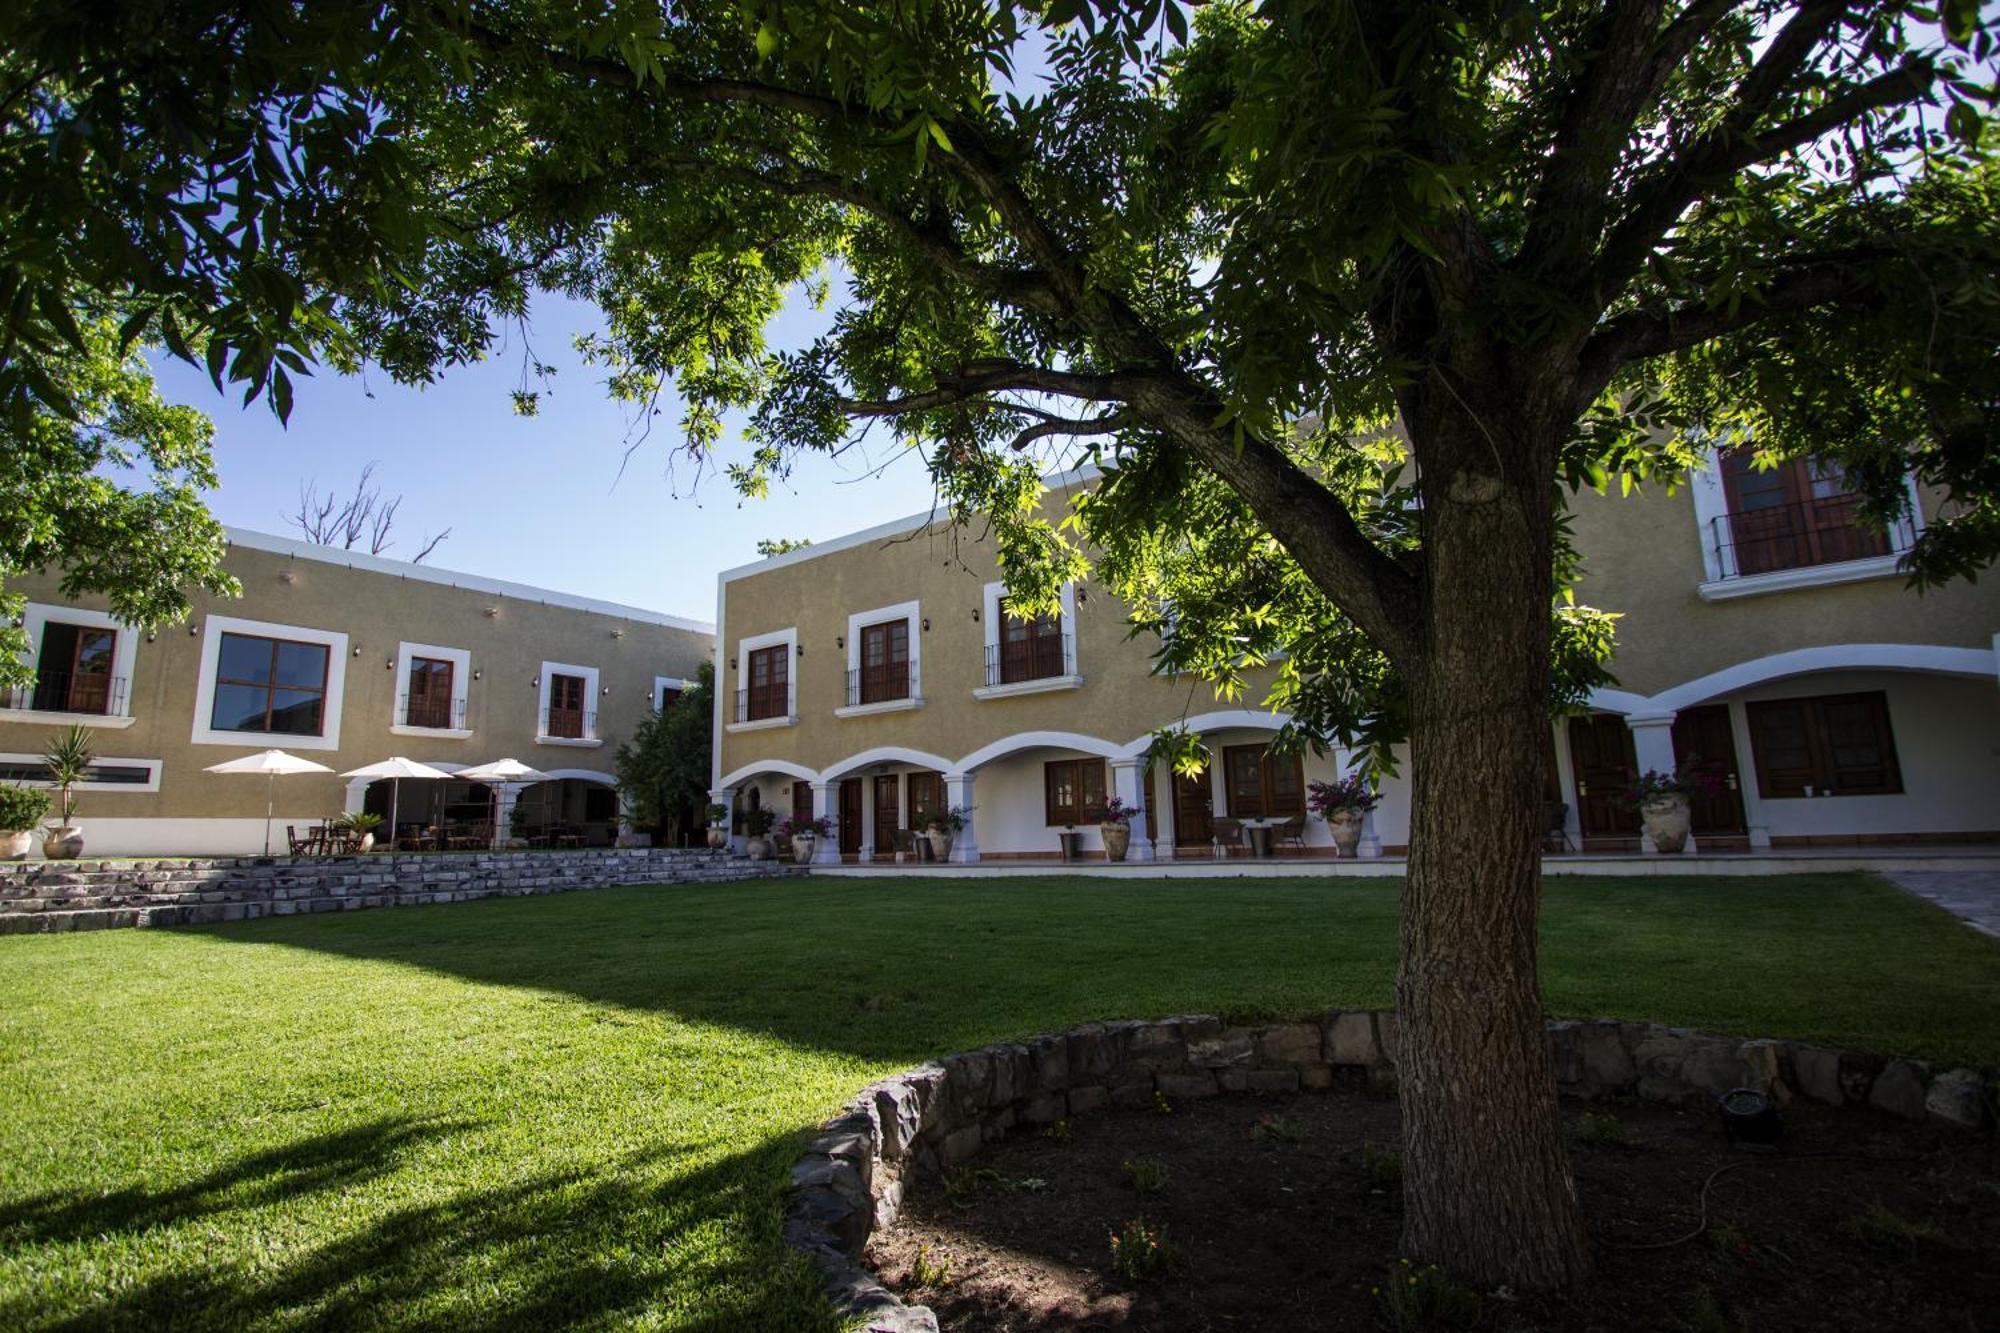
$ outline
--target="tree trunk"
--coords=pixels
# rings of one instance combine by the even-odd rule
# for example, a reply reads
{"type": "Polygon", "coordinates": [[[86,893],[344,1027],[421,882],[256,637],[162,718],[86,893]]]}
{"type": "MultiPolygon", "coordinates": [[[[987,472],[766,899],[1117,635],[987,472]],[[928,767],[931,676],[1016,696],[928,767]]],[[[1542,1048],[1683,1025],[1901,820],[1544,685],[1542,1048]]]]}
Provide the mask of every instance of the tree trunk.
{"type": "Polygon", "coordinates": [[[1472,440],[1437,453],[1465,462],[1457,472],[1433,466],[1425,484],[1426,569],[1424,645],[1410,677],[1413,844],[1402,910],[1397,1059],[1404,1130],[1404,1252],[1481,1284],[1547,1287],[1571,1286],[1588,1275],[1589,1257],[1564,1144],[1536,971],[1543,786],[1549,727],[1551,556],[1550,479],[1528,464],[1506,478],[1488,475],[1499,462],[1493,441],[1472,440]]]}

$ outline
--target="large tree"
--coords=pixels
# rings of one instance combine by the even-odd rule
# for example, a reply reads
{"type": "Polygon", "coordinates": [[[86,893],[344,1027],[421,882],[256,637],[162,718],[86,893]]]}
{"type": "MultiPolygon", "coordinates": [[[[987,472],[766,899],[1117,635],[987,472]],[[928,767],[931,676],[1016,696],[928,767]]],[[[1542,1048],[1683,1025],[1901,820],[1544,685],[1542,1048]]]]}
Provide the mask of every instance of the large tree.
{"type": "MultiPolygon", "coordinates": [[[[1306,0],[1174,6],[1155,0],[653,3],[490,0],[207,8],[28,1],[4,20],[7,239],[75,241],[0,260],[12,301],[2,357],[74,292],[110,292],[167,345],[286,408],[290,377],[318,358],[421,380],[482,350],[538,288],[596,302],[607,322],[584,347],[628,399],[678,392],[688,449],[713,449],[730,409],[747,411],[752,448],[733,473],[751,491],[800,451],[838,448],[865,421],[919,446],[957,514],[988,513],[1018,597],[1042,603],[1095,552],[1143,624],[1174,623],[1166,665],[1234,683],[1246,663],[1288,651],[1276,696],[1318,740],[1411,750],[1415,811],[1399,977],[1407,1251],[1485,1281],[1563,1285],[1589,1269],[1557,1116],[1536,980],[1541,773],[1550,705],[1589,681],[1607,629],[1564,599],[1563,488],[1669,477],[1715,439],[1839,455],[1886,520],[1910,468],[1957,501],[1915,552],[1920,578],[1976,570],[2000,545],[1995,496],[1996,175],[1980,139],[1991,103],[1990,36],[1971,1],[1550,0],[1462,5],[1306,0]],[[1089,449],[1110,470],[1071,523],[1040,516],[1035,478],[1049,450],[1089,449]],[[829,331],[806,347],[769,347],[766,324],[801,289],[835,304],[829,331]]],[[[0,400],[39,392],[0,359],[0,400]]]]}

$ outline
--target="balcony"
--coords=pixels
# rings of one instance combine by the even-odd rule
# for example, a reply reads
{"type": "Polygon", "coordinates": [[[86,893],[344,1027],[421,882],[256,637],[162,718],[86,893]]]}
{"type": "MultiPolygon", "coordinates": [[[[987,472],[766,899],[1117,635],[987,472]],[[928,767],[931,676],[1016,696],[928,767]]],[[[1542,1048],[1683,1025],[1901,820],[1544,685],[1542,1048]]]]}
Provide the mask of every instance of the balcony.
{"type": "Polygon", "coordinates": [[[127,678],[99,673],[78,673],[45,670],[38,672],[34,686],[8,691],[5,696],[6,707],[14,710],[70,716],[117,718],[127,718],[128,686],[127,678]]]}
{"type": "Polygon", "coordinates": [[[758,686],[735,692],[731,726],[755,729],[760,727],[789,725],[793,720],[790,714],[790,695],[788,682],[781,681],[774,684],[758,686]]]}
{"type": "Polygon", "coordinates": [[[1849,582],[1895,574],[1898,558],[1913,545],[1915,533],[1908,521],[1896,524],[1886,533],[1866,525],[1859,512],[1860,497],[1842,494],[1712,515],[1705,523],[1705,563],[1714,576],[1699,589],[1704,599],[1715,600],[1785,589],[1849,582]]]}
{"type": "Polygon", "coordinates": [[[402,725],[410,729],[432,731],[461,731],[466,729],[466,699],[437,695],[424,695],[412,696],[406,694],[398,697],[397,715],[403,719],[402,725]]]}
{"type": "Polygon", "coordinates": [[[575,708],[551,707],[540,712],[537,743],[594,746],[601,745],[602,741],[596,735],[596,716],[594,711],[575,708]]]}
{"type": "Polygon", "coordinates": [[[983,699],[1080,687],[1083,679],[1073,670],[1076,659],[1073,636],[1067,635],[1038,635],[1033,637],[987,646],[985,653],[984,686],[973,691],[975,697],[983,699]]]}

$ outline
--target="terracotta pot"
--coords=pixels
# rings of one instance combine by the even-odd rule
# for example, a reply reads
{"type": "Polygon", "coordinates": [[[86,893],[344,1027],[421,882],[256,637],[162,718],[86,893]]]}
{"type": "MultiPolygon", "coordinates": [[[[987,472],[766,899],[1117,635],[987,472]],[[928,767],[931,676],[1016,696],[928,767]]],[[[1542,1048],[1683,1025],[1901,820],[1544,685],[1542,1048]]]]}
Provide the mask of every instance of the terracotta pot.
{"type": "Polygon", "coordinates": [[[45,858],[52,860],[66,860],[75,859],[81,855],[84,846],[82,830],[77,826],[50,826],[44,830],[43,851],[45,858]]]}
{"type": "Polygon", "coordinates": [[[1128,824],[1112,823],[1100,824],[1100,831],[1107,860],[1114,862],[1124,861],[1128,853],[1130,841],[1130,828],[1128,824]]]}
{"type": "Polygon", "coordinates": [[[1364,829],[1365,813],[1352,810],[1335,810],[1326,817],[1339,857],[1352,858],[1358,856],[1358,847],[1364,829]]]}
{"type": "Polygon", "coordinates": [[[375,845],[375,834],[371,829],[361,835],[356,844],[356,850],[361,853],[367,853],[372,851],[375,845]]]}
{"type": "Polygon", "coordinates": [[[0,860],[24,860],[31,849],[33,840],[32,831],[20,830],[0,834],[0,860]]]}
{"type": "Polygon", "coordinates": [[[929,843],[932,850],[934,862],[943,863],[948,859],[954,836],[952,831],[947,829],[927,829],[923,835],[929,843]]]}
{"type": "Polygon", "coordinates": [[[794,859],[797,864],[806,865],[812,861],[816,846],[817,835],[813,833],[794,833],[791,838],[794,859]]]}
{"type": "Polygon", "coordinates": [[[1683,793],[1664,793],[1646,799],[1640,807],[1644,829],[1657,851],[1664,854],[1678,854],[1684,850],[1692,826],[1688,799],[1683,793]]]}
{"type": "Polygon", "coordinates": [[[1062,862],[1074,862],[1080,860],[1082,848],[1081,834],[1073,829],[1066,829],[1058,834],[1062,862]]]}
{"type": "Polygon", "coordinates": [[[706,831],[707,845],[712,849],[720,850],[729,844],[729,833],[726,827],[719,825],[710,825],[706,831]]]}

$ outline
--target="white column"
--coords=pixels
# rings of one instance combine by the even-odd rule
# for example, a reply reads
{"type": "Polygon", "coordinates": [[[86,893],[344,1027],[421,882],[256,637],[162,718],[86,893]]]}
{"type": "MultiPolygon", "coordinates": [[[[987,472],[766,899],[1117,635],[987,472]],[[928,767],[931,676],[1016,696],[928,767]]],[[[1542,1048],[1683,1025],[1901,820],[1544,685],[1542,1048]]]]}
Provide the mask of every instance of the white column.
{"type": "Polygon", "coordinates": [[[1772,836],[1767,813],[1763,807],[1760,792],[1760,781],[1750,740],[1746,708],[1740,700],[1727,703],[1736,758],[1740,800],[1743,806],[1749,847],[1753,850],[1769,850],[1772,846],[1772,836]]]}
{"type": "Polygon", "coordinates": [[[497,801],[493,839],[493,847],[504,847],[512,837],[512,817],[524,784],[510,782],[497,784],[497,801]]]}
{"type": "Polygon", "coordinates": [[[1148,817],[1143,808],[1142,759],[1112,759],[1110,763],[1112,794],[1137,812],[1131,817],[1127,859],[1134,862],[1154,860],[1154,844],[1149,836],[1148,817]]]}
{"type": "Polygon", "coordinates": [[[944,776],[945,801],[947,808],[964,808],[964,825],[954,836],[948,858],[949,863],[976,863],[981,859],[977,844],[974,805],[974,792],[975,776],[970,773],[944,776]]]}
{"type": "Polygon", "coordinates": [[[831,835],[817,839],[811,863],[817,865],[841,865],[841,856],[839,848],[838,809],[837,803],[838,783],[812,782],[811,786],[813,795],[813,811],[815,818],[833,820],[835,832],[831,835]]]}
{"type": "MultiPolygon", "coordinates": [[[[1676,768],[1672,736],[1673,713],[1644,715],[1627,715],[1626,722],[1632,733],[1637,767],[1640,775],[1650,770],[1672,776],[1676,768]]],[[[1641,841],[1643,854],[1657,854],[1657,849],[1642,828],[1641,841]]],[[[1690,854],[1695,850],[1694,840],[1690,837],[1687,849],[1690,854]]]]}
{"type": "Polygon", "coordinates": [[[723,806],[730,812],[724,816],[724,827],[728,834],[727,846],[733,854],[742,854],[744,850],[743,839],[734,832],[734,819],[735,789],[724,787],[710,790],[709,802],[723,806]]]}
{"type": "Polygon", "coordinates": [[[874,785],[878,778],[871,776],[863,779],[863,795],[861,817],[862,824],[858,860],[863,863],[870,863],[874,860],[875,824],[875,796],[874,785]]]}
{"type": "Polygon", "coordinates": [[[1581,852],[1583,839],[1580,816],[1580,800],[1577,793],[1567,729],[1567,718],[1553,722],[1553,752],[1560,798],[1565,804],[1564,824],[1570,847],[1581,852]]]}
{"type": "Polygon", "coordinates": [[[1155,765],[1153,776],[1158,809],[1149,811],[1149,830],[1153,835],[1155,859],[1169,861],[1174,860],[1176,841],[1175,808],[1175,779],[1171,765],[1155,765]]]}

